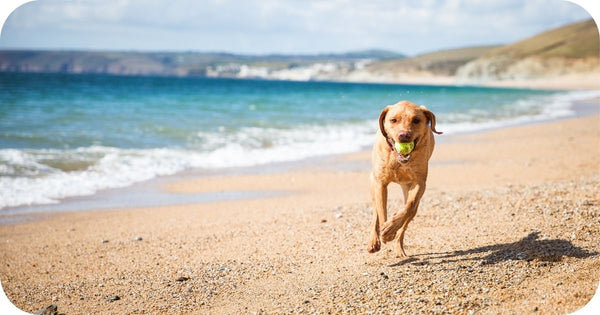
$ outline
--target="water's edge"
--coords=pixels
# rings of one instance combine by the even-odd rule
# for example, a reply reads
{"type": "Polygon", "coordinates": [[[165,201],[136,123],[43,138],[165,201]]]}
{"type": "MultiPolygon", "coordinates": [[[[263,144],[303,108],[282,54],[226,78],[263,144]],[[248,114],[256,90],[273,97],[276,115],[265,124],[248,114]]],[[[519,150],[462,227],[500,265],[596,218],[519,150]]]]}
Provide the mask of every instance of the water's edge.
{"type": "MultiPolygon", "coordinates": [[[[169,193],[162,188],[166,183],[195,178],[292,172],[309,169],[313,170],[346,171],[365,171],[370,169],[370,163],[362,161],[351,161],[341,158],[347,154],[337,154],[325,156],[312,157],[290,162],[275,162],[263,165],[243,167],[233,167],[210,170],[190,169],[171,175],[157,177],[125,187],[100,190],[95,195],[85,196],[69,197],[56,204],[35,205],[10,207],[0,210],[0,225],[11,225],[36,220],[42,220],[55,214],[67,212],[127,209],[146,207],[191,204],[198,203],[221,202],[275,197],[294,192],[286,191],[273,191],[253,190],[250,186],[248,190],[215,192],[192,194],[183,194],[169,193]]],[[[481,130],[458,133],[448,136],[437,136],[436,140],[438,144],[449,142],[462,135],[483,133],[492,130],[506,129],[524,125],[541,124],[549,122],[571,119],[594,115],[600,112],[600,98],[572,102],[574,116],[527,122],[523,121],[512,125],[500,126],[481,130]]],[[[360,148],[360,152],[370,151],[370,146],[360,148]]]]}

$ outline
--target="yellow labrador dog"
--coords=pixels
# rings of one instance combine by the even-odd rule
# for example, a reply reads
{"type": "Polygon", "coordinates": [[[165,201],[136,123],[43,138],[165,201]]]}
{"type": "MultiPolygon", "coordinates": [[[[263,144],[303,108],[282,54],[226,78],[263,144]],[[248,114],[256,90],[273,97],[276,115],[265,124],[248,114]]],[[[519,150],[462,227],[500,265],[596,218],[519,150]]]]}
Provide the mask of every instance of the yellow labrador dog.
{"type": "Polygon", "coordinates": [[[424,106],[419,106],[407,101],[401,101],[396,104],[385,107],[381,113],[379,119],[380,131],[377,136],[372,153],[372,172],[370,176],[370,191],[373,203],[374,215],[372,226],[372,232],[367,252],[373,253],[379,251],[381,246],[380,239],[385,243],[391,241],[397,237],[396,252],[398,256],[405,257],[403,239],[407,226],[415,215],[421,198],[425,190],[428,171],[428,163],[434,148],[434,133],[442,134],[436,130],[436,116],[424,106]],[[387,222],[387,185],[393,182],[399,184],[403,190],[405,205],[387,222]],[[395,142],[404,143],[414,143],[414,148],[409,153],[404,149],[394,149],[395,142]]]}

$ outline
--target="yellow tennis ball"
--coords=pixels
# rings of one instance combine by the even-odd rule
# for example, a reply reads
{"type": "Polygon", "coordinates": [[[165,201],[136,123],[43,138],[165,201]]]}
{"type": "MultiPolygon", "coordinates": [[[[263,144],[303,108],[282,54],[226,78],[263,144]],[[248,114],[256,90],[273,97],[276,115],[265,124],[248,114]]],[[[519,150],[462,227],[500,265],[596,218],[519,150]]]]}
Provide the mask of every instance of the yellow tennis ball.
{"type": "Polygon", "coordinates": [[[395,142],[394,147],[397,152],[403,155],[405,155],[409,154],[413,151],[414,147],[414,141],[412,142],[405,143],[395,142]]]}

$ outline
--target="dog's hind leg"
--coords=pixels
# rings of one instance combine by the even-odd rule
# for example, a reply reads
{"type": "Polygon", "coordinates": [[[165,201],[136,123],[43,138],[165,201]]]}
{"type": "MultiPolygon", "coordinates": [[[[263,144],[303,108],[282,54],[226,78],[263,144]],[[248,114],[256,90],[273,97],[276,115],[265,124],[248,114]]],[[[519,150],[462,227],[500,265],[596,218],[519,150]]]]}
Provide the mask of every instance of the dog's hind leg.
{"type": "Polygon", "coordinates": [[[417,208],[425,189],[425,182],[413,184],[409,187],[404,209],[403,209],[396,214],[387,222],[384,225],[381,232],[381,238],[384,242],[388,242],[394,239],[398,230],[404,226],[406,222],[413,218],[416,214],[417,208]]]}
{"type": "MultiPolygon", "coordinates": [[[[396,249],[397,257],[407,257],[407,256],[404,250],[404,245],[403,241],[404,239],[404,235],[408,225],[412,219],[413,219],[416,214],[416,210],[413,215],[408,217],[407,218],[400,231],[395,248],[396,249]]],[[[406,184],[400,184],[403,193],[404,201],[406,204],[408,197],[408,193],[410,189],[410,185],[406,184]]],[[[417,207],[418,209],[418,205],[417,203],[417,207]]]]}
{"type": "MultiPolygon", "coordinates": [[[[397,239],[396,248],[395,246],[397,257],[407,257],[407,256],[404,250],[404,244],[403,239],[404,241],[404,235],[408,225],[412,220],[415,216],[417,211],[414,211],[414,213],[406,218],[406,220],[403,225],[400,231],[400,233],[397,239]]],[[[418,202],[417,205],[415,209],[419,208],[418,207],[418,202]]]]}

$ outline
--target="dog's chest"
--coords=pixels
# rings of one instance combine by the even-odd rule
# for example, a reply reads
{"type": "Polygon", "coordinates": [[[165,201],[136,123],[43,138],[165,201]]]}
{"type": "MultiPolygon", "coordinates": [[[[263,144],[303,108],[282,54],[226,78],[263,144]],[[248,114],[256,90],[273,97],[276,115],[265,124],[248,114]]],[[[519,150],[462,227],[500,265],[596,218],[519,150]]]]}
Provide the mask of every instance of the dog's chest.
{"type": "Polygon", "coordinates": [[[398,183],[415,182],[420,176],[419,168],[409,162],[404,164],[400,163],[392,163],[391,171],[387,173],[390,177],[390,181],[398,183]]]}

